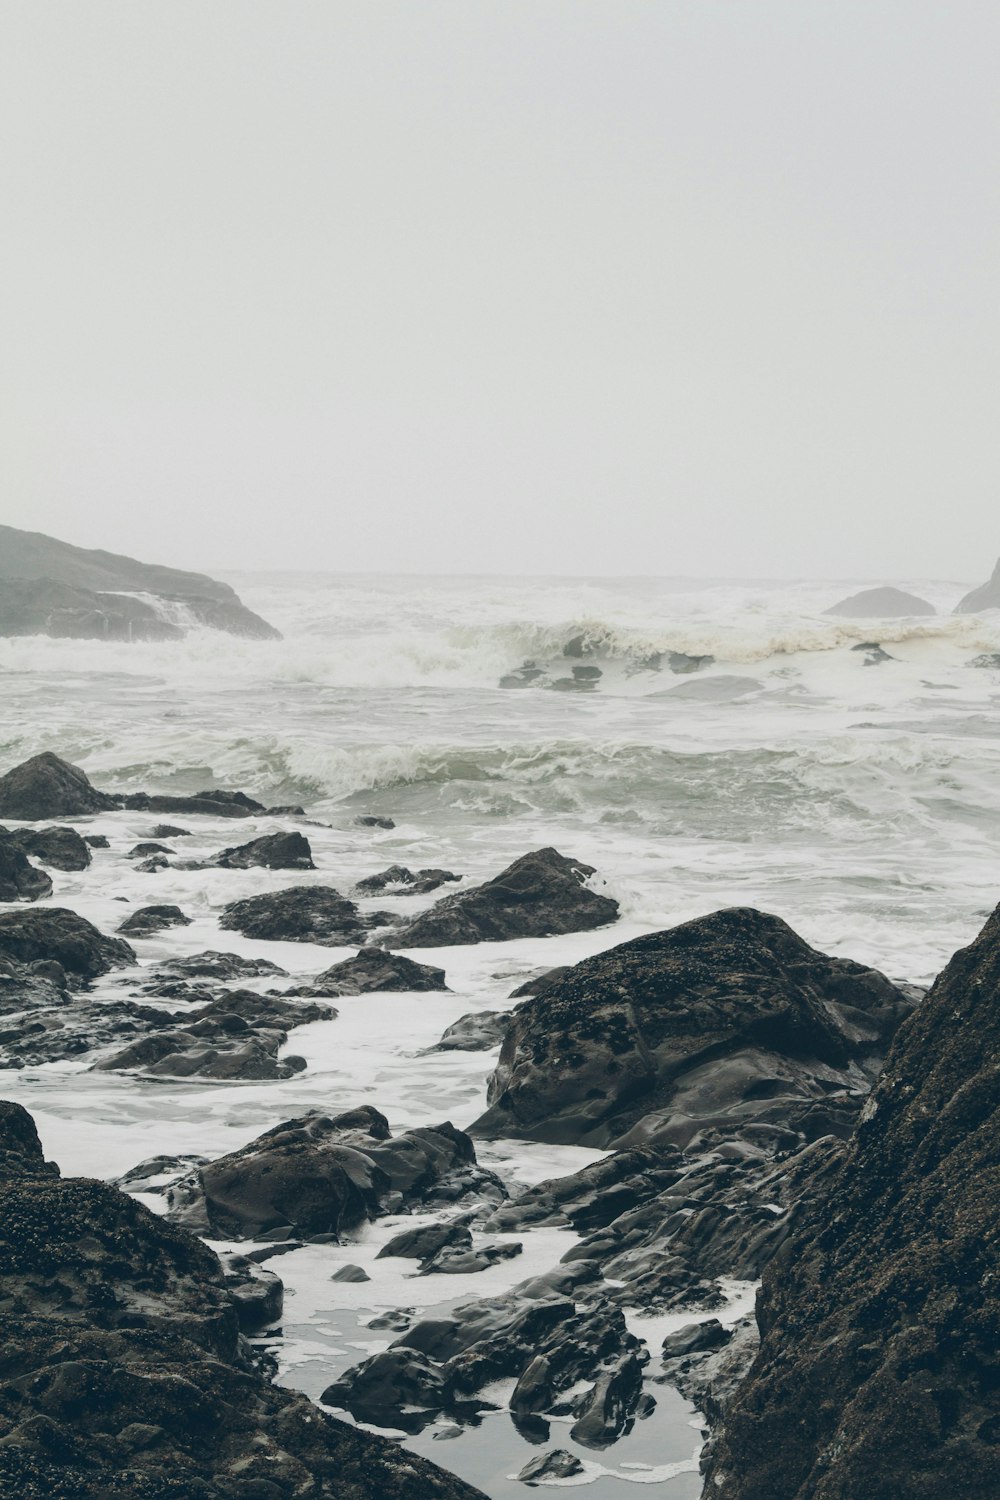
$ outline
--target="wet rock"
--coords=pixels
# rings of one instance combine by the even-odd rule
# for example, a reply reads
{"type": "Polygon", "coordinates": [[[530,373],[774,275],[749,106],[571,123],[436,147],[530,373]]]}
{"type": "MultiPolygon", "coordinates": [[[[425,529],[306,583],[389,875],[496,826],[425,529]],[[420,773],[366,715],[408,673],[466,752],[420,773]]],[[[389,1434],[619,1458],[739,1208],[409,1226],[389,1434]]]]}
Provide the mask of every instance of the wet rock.
{"type": "Polygon", "coordinates": [[[82,770],[70,764],[51,752],[45,752],[22,763],[0,778],[0,816],[30,821],[64,817],[82,817],[116,808],[121,805],[118,798],[97,791],[82,770]]]}
{"type": "Polygon", "coordinates": [[[998,560],[989,581],[966,594],[955,607],[955,613],[970,613],[989,609],[1000,608],[1000,560],[998,560]]]}
{"type": "Polygon", "coordinates": [[[480,1011],[464,1015],[445,1030],[439,1042],[428,1048],[429,1052],[454,1050],[467,1051],[487,1051],[502,1043],[510,1018],[509,1012],[480,1011]]]}
{"type": "Polygon", "coordinates": [[[518,668],[501,678],[499,684],[500,688],[517,688],[528,687],[545,676],[544,670],[538,667],[534,660],[528,659],[518,668]]]}
{"type": "Polygon", "coordinates": [[[681,1358],[691,1354],[705,1352],[724,1347],[731,1339],[731,1332],[717,1320],[711,1318],[704,1321],[685,1325],[664,1338],[662,1346],[662,1357],[666,1360],[681,1358]]]}
{"type": "Polygon", "coordinates": [[[158,824],[151,831],[149,838],[153,840],[161,840],[166,838],[187,837],[191,836],[190,830],[171,824],[158,824]]]}
{"type": "Polygon", "coordinates": [[[69,827],[52,826],[42,829],[21,829],[10,832],[3,830],[9,840],[25,854],[48,866],[67,872],[79,872],[89,867],[91,859],[88,843],[76,830],[69,827]]]}
{"type": "Polygon", "coordinates": [[[444,1248],[451,1247],[470,1248],[472,1243],[471,1233],[465,1225],[460,1223],[424,1225],[404,1230],[394,1236],[379,1250],[377,1258],[396,1257],[423,1260],[431,1258],[444,1248]]]}
{"type": "Polygon", "coordinates": [[[840,601],[824,612],[829,615],[851,618],[898,618],[920,616],[932,616],[936,614],[934,606],[918,596],[891,586],[883,586],[864,590],[840,601]]]}
{"type": "Polygon", "coordinates": [[[110,846],[109,841],[105,835],[89,834],[84,836],[84,841],[91,849],[108,849],[110,846]]]}
{"type": "Polygon", "coordinates": [[[360,880],[354,887],[353,894],[359,897],[371,897],[389,890],[391,894],[426,894],[446,883],[459,881],[461,877],[449,871],[438,868],[424,868],[415,872],[402,865],[394,865],[376,874],[360,880]]]}
{"type": "Polygon", "coordinates": [[[265,976],[286,977],[287,971],[271,961],[261,958],[248,958],[232,953],[207,950],[201,953],[169,960],[157,969],[157,977],[166,976],[188,980],[199,979],[212,979],[226,981],[265,976]]]}
{"type": "Polygon", "coordinates": [[[23,963],[31,963],[38,960],[54,960],[71,976],[77,979],[91,980],[113,969],[127,967],[136,964],[135,953],[126,941],[105,936],[87,920],[65,908],[49,908],[0,912],[0,953],[23,963]]]}
{"type": "Polygon", "coordinates": [[[724,1500],[844,1500],[862,1495],[903,1500],[948,1493],[986,1495],[996,1492],[1000,1407],[995,1330],[1000,1314],[993,1251],[998,1209],[1000,1007],[1000,908],[969,947],[956,954],[900,1033],[826,1193],[806,1208],[794,1237],[766,1271],[758,1302],[761,1349],[750,1375],[727,1412],[724,1431],[712,1451],[707,1490],[724,1500]]]}
{"type": "Polygon", "coordinates": [[[339,1380],[326,1388],[319,1398],[324,1404],[349,1410],[356,1419],[377,1426],[401,1428],[405,1431],[417,1432],[441,1411],[449,1396],[445,1379],[437,1363],[416,1350],[403,1346],[394,1346],[370,1358],[353,1374],[350,1381],[339,1380]]]}
{"type": "Polygon", "coordinates": [[[391,830],[396,826],[392,818],[382,815],[374,815],[369,814],[356,816],[353,821],[355,826],[391,830]]]}
{"type": "Polygon", "coordinates": [[[851,647],[851,651],[857,653],[864,653],[864,666],[877,666],[884,662],[895,660],[890,653],[886,652],[878,642],[863,642],[851,647]]]}
{"type": "Polygon", "coordinates": [[[570,1435],[579,1444],[593,1448],[603,1448],[614,1442],[623,1433],[634,1418],[635,1409],[642,1392],[642,1367],[636,1353],[631,1350],[610,1369],[602,1372],[584,1403],[577,1420],[571,1428],[570,1435]]]}
{"type": "Polygon", "coordinates": [[[498,876],[484,885],[450,895],[391,934],[392,946],[403,948],[458,945],[590,930],[618,919],[618,903],[587,888],[584,882],[595,873],[592,867],[561,856],[555,849],[547,848],[522,856],[498,876]]]}
{"type": "Polygon", "coordinates": [[[523,1245],[519,1242],[502,1242],[489,1245],[481,1245],[475,1248],[458,1246],[444,1247],[421,1263],[420,1275],[445,1274],[475,1274],[523,1253],[523,1245]]]}
{"type": "Polygon", "coordinates": [[[365,1326],[375,1331],[390,1331],[403,1332],[409,1327],[416,1312],[413,1308],[395,1308],[387,1311],[370,1320],[365,1326]]]}
{"type": "Polygon", "coordinates": [[[469,1138],[449,1124],[412,1130],[394,1138],[388,1135],[386,1121],[377,1111],[365,1109],[330,1118],[316,1111],[270,1130],[244,1148],[218,1159],[167,1191],[172,1215],[197,1231],[225,1238],[264,1237],[281,1228],[300,1237],[342,1234],[391,1207],[398,1209],[421,1202],[427,1190],[475,1155],[469,1138]]]}
{"type": "Polygon", "coordinates": [[[154,841],[142,841],[133,846],[128,852],[128,859],[145,859],[155,855],[172,855],[175,851],[168,846],[154,841]]]}
{"type": "Polygon", "coordinates": [[[0,1009],[5,1019],[0,1025],[0,1066],[33,1066],[80,1057],[95,1049],[121,1044],[125,1038],[140,1035],[158,1025],[169,1024],[170,1018],[165,1012],[129,1002],[88,1001],[79,997],[68,997],[52,987],[40,994],[18,982],[13,995],[0,988],[0,1009]]]}
{"type": "Polygon", "coordinates": [[[204,815],[228,818],[244,818],[267,812],[264,805],[241,792],[208,789],[189,796],[136,793],[123,796],[117,804],[128,810],[170,814],[204,815]]]}
{"type": "Polygon", "coordinates": [[[335,1282],[352,1283],[363,1283],[372,1280],[364,1268],[355,1264],[346,1264],[331,1275],[330,1280],[335,1282]]]}
{"type": "Polygon", "coordinates": [[[227,1274],[209,1248],[106,1183],[60,1178],[43,1162],[30,1117],[13,1105],[0,1105],[0,1300],[4,1308],[4,1345],[0,1384],[0,1493],[30,1500],[133,1500],[138,1494],[181,1500],[280,1500],[306,1494],[322,1500],[475,1500],[477,1493],[413,1455],[326,1417],[304,1396],[272,1385],[256,1370],[239,1326],[258,1327],[276,1308],[280,1282],[251,1265],[230,1261],[227,1274]]]}
{"type": "Polygon", "coordinates": [[[223,910],[219,925],[224,929],[239,931],[243,936],[258,939],[316,943],[328,946],[345,946],[364,940],[365,928],[356,906],[331,887],[297,886],[278,892],[266,893],[229,904],[223,910]]]}
{"type": "Polygon", "coordinates": [[[153,905],[140,908],[131,913],[118,928],[118,932],[134,937],[147,937],[176,926],[191,925],[192,918],[187,917],[176,905],[153,905]]]}
{"type": "Polygon", "coordinates": [[[346,996],[372,992],[418,992],[447,991],[444,969],[420,963],[375,947],[365,947],[352,958],[334,965],[319,975],[309,987],[309,992],[318,995],[346,996]]]}
{"type": "Polygon", "coordinates": [[[583,1463],[575,1456],[562,1449],[555,1449],[529,1460],[516,1476],[518,1480],[527,1484],[534,1484],[545,1481],[571,1478],[584,1472],[583,1463]]]}
{"type": "Polygon", "coordinates": [[[192,1155],[171,1156],[162,1154],[144,1160],[113,1181],[114,1185],[125,1191],[136,1193],[161,1192],[172,1181],[205,1164],[209,1158],[192,1155]]]}
{"type": "Polygon", "coordinates": [[[144,873],[157,873],[161,870],[169,867],[169,861],[165,854],[157,854],[137,862],[135,867],[137,871],[144,873]]]}
{"type": "Polygon", "coordinates": [[[299,832],[288,832],[262,836],[243,845],[223,850],[213,862],[221,868],[240,869],[259,867],[274,869],[314,869],[311,847],[307,839],[299,832]]]}
{"type": "Polygon", "coordinates": [[[692,655],[687,653],[671,650],[666,655],[666,664],[671,672],[677,674],[689,674],[703,669],[714,664],[715,656],[708,654],[692,655]]]}
{"type": "Polygon", "coordinates": [[[220,1257],[225,1277],[225,1286],[236,1307],[240,1330],[244,1334],[253,1334],[276,1322],[282,1314],[284,1287],[279,1277],[249,1258],[230,1252],[223,1252],[220,1257]]]}
{"type": "Polygon", "coordinates": [[[880,1065],[889,1038],[916,1001],[872,969],[813,951],[780,919],[746,908],[728,910],[623,944],[574,966],[567,975],[515,1009],[488,1092],[488,1110],[472,1127],[479,1136],[505,1135],[584,1145],[639,1144],[654,1138],[685,1147],[707,1129],[724,1129],[728,1138],[773,1122],[786,1129],[791,1118],[803,1139],[812,1139],[838,1128],[844,1134],[880,1065]],[[808,1135],[810,1112],[818,1112],[808,1135]]]}
{"type": "Polygon", "coordinates": [[[17,842],[0,829],[0,902],[36,901],[50,895],[53,888],[51,878],[43,871],[31,864],[17,842]]]}

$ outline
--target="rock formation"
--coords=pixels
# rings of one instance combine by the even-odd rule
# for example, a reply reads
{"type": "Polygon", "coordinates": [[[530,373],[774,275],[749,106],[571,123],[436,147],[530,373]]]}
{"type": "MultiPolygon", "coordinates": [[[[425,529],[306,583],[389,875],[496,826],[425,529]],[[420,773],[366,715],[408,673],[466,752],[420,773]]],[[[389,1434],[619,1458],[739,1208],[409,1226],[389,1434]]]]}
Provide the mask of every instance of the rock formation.
{"type": "Polygon", "coordinates": [[[891,586],[884,586],[866,589],[840,601],[826,610],[825,614],[848,618],[886,618],[932,616],[936,614],[934,606],[920,597],[891,586]]]}
{"type": "Polygon", "coordinates": [[[988,582],[974,589],[964,596],[955,607],[955,613],[971,613],[989,609],[1000,608],[1000,561],[999,559],[988,582]]]}

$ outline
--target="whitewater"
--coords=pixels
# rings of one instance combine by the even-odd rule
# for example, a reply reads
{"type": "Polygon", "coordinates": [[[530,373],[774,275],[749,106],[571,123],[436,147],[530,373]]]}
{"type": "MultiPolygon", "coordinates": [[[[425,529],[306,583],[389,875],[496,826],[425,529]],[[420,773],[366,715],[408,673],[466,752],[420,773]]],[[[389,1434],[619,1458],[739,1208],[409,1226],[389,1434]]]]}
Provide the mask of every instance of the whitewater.
{"type": "MultiPolygon", "coordinates": [[[[70,907],[111,933],[131,904],[176,902],[194,922],[135,944],[143,965],[214,947],[275,960],[295,976],[314,974],[351,951],[251,940],[217,930],[220,907],[237,898],[303,881],[345,889],[388,864],[447,867],[473,882],[492,876],[523,852],[549,845],[596,867],[595,884],[621,902],[621,921],[602,932],[417,953],[446,969],[449,993],[338,999],[339,1018],[295,1029],[286,1049],[306,1058],[307,1071],[281,1083],[173,1082],[86,1071],[88,1060],[0,1073],[0,1092],[34,1113],[46,1150],[66,1172],[111,1177],[158,1152],[216,1155],[307,1109],[375,1104],[395,1131],[448,1118],[465,1127],[481,1112],[496,1053],[425,1052],[460,1014],[506,1007],[522,980],[639,935],[733,904],[773,911],[818,949],[860,960],[899,980],[926,984],[979,929],[1000,895],[1000,614],[951,615],[966,584],[922,579],[898,582],[937,606],[937,616],[874,622],[823,614],[860,583],[379,577],[257,574],[227,576],[247,604],[283,631],[282,641],[248,641],[200,629],[178,641],[133,644],[35,638],[0,640],[0,771],[46,749],[79,764],[100,788],[189,794],[212,785],[307,809],[316,871],[304,877],[258,870],[138,870],[123,855],[157,820],[139,812],[89,821],[113,842],[83,874],[54,872],[53,903],[70,907]],[[541,675],[522,686],[499,686],[528,663],[541,675]],[[702,659],[693,670],[671,671],[670,654],[702,659]],[[393,828],[358,826],[359,814],[393,820],[393,828]],[[598,671],[558,691],[581,663],[598,671]]],[[[472,1277],[437,1277],[432,1289],[375,1255],[400,1221],[378,1221],[352,1246],[310,1246],[280,1258],[288,1295],[283,1338],[274,1344],[282,1379],[315,1395],[342,1369],[384,1345],[363,1325],[387,1306],[436,1307],[490,1294],[554,1265],[576,1237],[568,1230],[533,1230],[520,1257],[472,1277]],[[371,1283],[330,1283],[330,1273],[346,1260],[369,1269],[371,1283]]],[[[598,1461],[582,1452],[589,1495],[615,1495],[623,1483],[660,1485],[670,1500],[697,1496],[698,1415],[665,1387],[657,1413],[598,1461]]],[[[524,1492],[510,1477],[532,1453],[501,1414],[447,1442],[432,1430],[407,1442],[500,1498],[524,1492]]],[[[478,1148],[480,1159],[514,1183],[535,1182],[598,1158],[597,1151],[499,1141],[478,1148]]],[[[238,824],[195,818],[183,852],[195,860],[289,823],[261,816],[238,824]]],[[[668,1325],[634,1310],[631,1326],[653,1346],[668,1325]]],[[[411,913],[436,898],[381,896],[369,905],[411,913]]],[[[729,1319],[745,1311],[751,1291],[734,1284],[729,1319]]],[[[108,995],[123,993],[114,974],[100,983],[108,995]]]]}

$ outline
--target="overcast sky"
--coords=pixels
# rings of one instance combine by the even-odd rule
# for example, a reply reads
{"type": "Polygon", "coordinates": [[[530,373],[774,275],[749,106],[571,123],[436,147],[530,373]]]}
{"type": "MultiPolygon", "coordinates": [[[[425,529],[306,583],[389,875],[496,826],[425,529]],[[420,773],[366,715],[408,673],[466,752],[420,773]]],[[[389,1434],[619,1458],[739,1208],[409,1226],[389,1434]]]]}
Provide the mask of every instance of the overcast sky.
{"type": "Polygon", "coordinates": [[[428,571],[986,577],[1000,548],[1000,7],[992,0],[181,0],[0,0],[0,427],[0,520],[173,565],[428,571]]]}

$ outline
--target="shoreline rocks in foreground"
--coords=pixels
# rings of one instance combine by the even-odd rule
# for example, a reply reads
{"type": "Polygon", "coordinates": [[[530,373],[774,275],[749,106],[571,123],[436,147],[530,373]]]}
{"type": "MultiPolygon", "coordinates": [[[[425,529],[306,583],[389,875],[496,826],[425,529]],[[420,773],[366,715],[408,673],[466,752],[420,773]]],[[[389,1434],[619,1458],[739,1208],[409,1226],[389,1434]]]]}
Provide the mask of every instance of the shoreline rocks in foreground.
{"type": "Polygon", "coordinates": [[[395,1444],[332,1419],[301,1394],[271,1384],[240,1332],[241,1321],[251,1326],[275,1304],[275,1277],[236,1263],[229,1278],[215,1253],[183,1229],[162,1220],[113,1186],[88,1179],[62,1179],[55,1164],[45,1162],[32,1119],[19,1105],[0,1102],[0,1298],[4,1307],[4,1344],[0,1383],[0,1493],[26,1500],[233,1500],[385,1500],[484,1500],[477,1490],[395,1444]]]}

